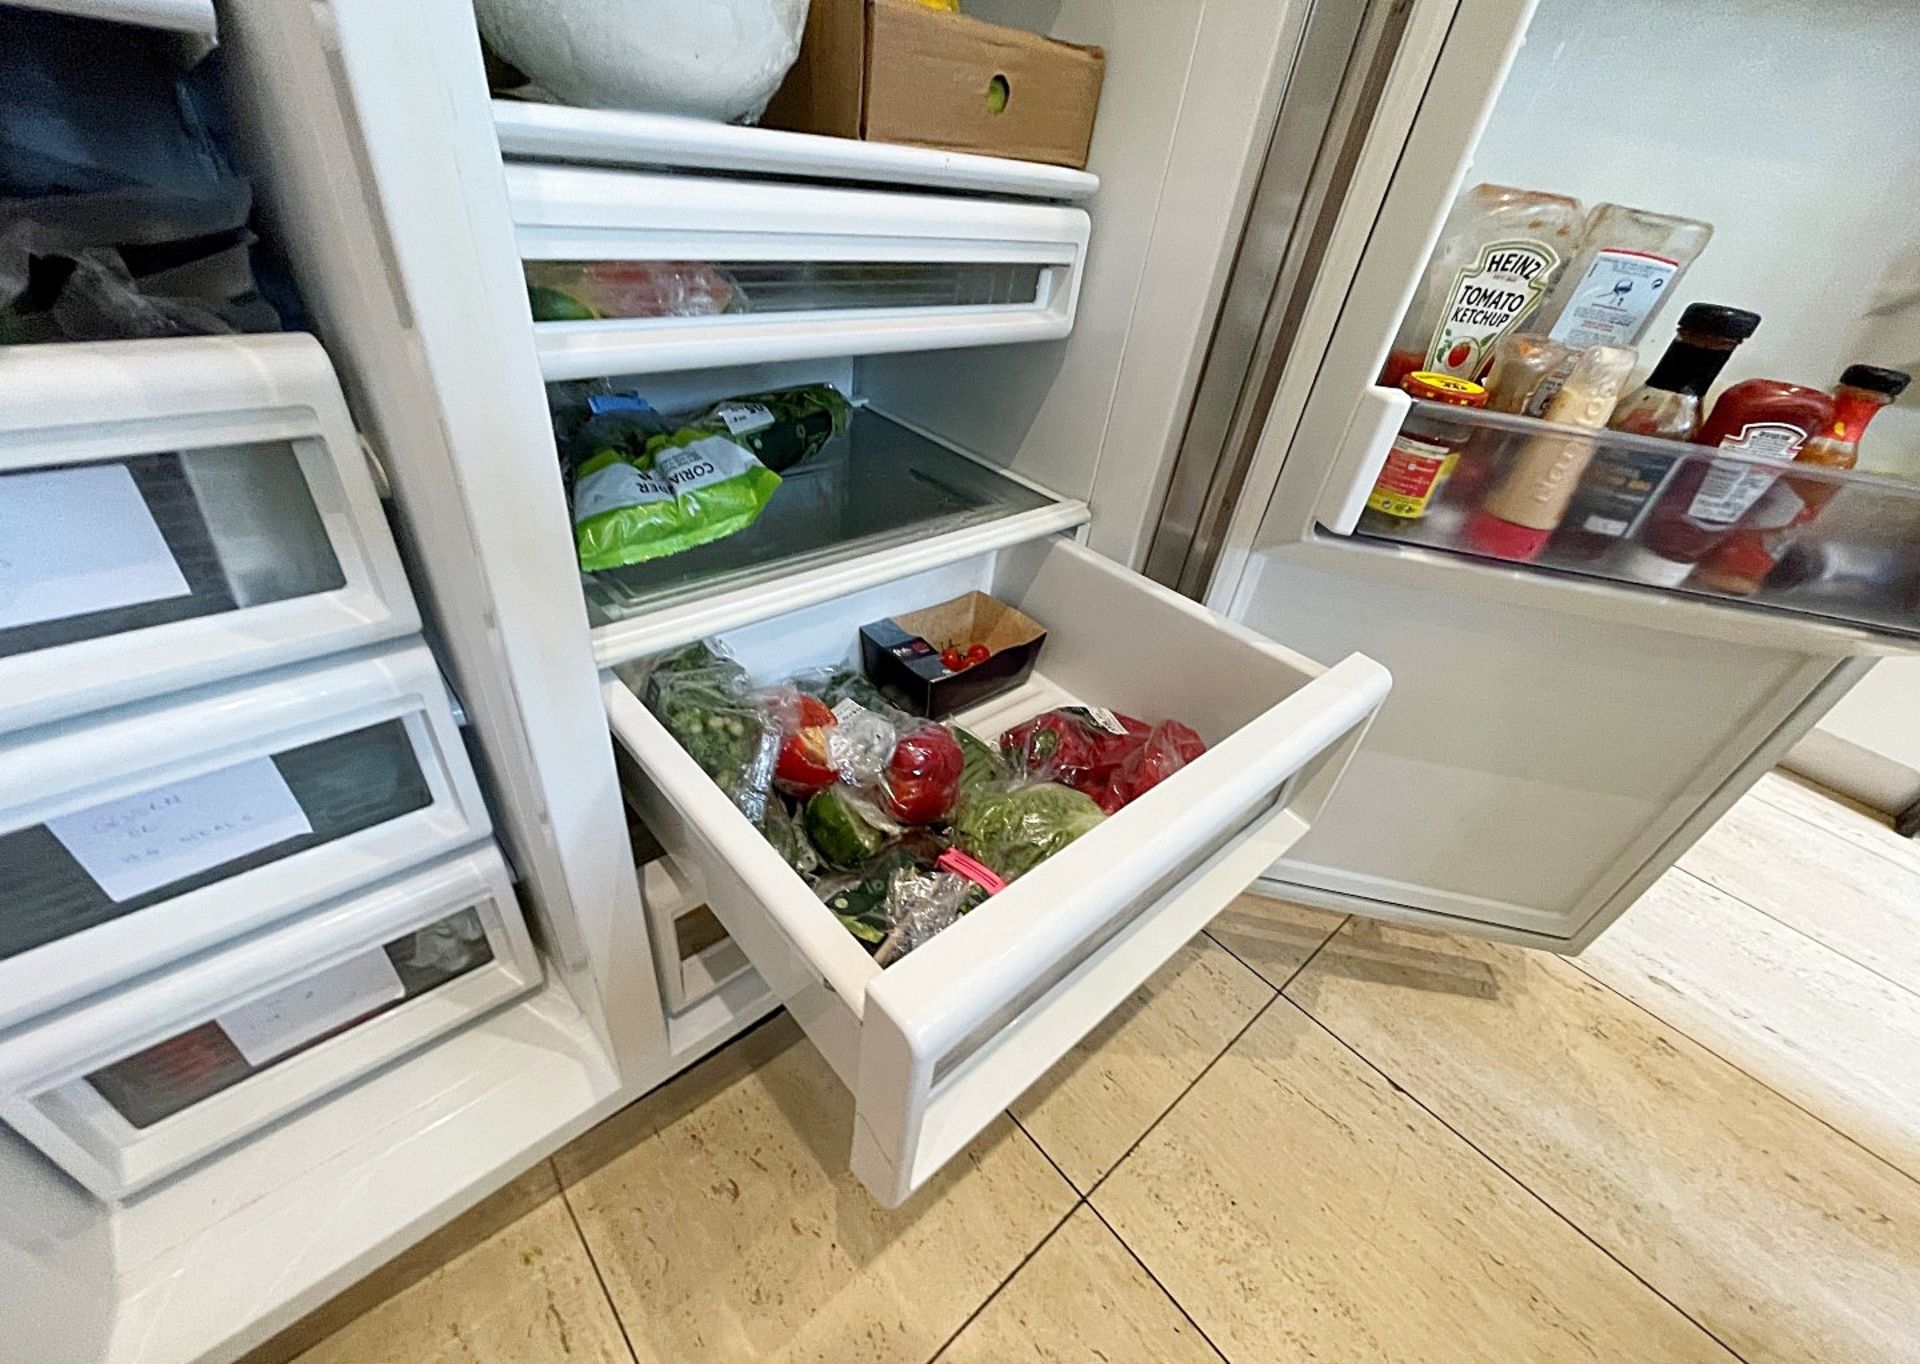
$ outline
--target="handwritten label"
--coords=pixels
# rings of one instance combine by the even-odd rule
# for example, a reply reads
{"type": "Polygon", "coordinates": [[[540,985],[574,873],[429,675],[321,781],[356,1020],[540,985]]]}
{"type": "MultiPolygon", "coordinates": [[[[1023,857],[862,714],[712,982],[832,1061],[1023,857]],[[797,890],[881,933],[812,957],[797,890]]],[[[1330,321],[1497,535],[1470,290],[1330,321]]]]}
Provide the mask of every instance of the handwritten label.
{"type": "Polygon", "coordinates": [[[47,828],[113,902],[120,903],[279,842],[312,832],[313,827],[270,758],[260,758],[47,821],[47,828]]]}
{"type": "Polygon", "coordinates": [[[385,951],[375,950],[348,960],[217,1017],[215,1021],[251,1066],[262,1066],[404,997],[405,989],[385,951]]]}
{"type": "Polygon", "coordinates": [[[127,468],[118,463],[0,475],[0,630],[185,595],[191,590],[127,468]]]}

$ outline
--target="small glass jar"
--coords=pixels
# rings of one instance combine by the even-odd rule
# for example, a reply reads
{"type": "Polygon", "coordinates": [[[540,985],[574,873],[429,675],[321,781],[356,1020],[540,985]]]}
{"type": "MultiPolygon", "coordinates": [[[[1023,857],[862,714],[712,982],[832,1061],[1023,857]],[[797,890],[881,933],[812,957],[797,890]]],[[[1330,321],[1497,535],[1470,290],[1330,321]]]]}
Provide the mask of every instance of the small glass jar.
{"type": "MultiPolygon", "coordinates": [[[[1460,452],[1473,434],[1469,424],[1449,422],[1437,414],[1411,414],[1395,438],[1357,525],[1363,531],[1395,537],[1426,516],[1458,462],[1460,452]]],[[[1465,409],[1484,408],[1488,394],[1482,384],[1441,373],[1421,370],[1404,376],[1399,386],[1414,399],[1465,409]]]]}

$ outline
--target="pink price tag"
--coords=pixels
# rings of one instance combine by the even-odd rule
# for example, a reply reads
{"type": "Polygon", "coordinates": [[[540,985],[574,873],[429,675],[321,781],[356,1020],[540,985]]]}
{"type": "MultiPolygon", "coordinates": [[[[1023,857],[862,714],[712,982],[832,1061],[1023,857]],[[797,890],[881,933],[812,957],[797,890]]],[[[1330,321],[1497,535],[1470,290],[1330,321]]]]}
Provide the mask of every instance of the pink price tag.
{"type": "Polygon", "coordinates": [[[990,868],[956,848],[948,848],[935,862],[936,869],[947,871],[973,881],[985,889],[991,896],[1005,889],[1008,883],[990,868]]]}

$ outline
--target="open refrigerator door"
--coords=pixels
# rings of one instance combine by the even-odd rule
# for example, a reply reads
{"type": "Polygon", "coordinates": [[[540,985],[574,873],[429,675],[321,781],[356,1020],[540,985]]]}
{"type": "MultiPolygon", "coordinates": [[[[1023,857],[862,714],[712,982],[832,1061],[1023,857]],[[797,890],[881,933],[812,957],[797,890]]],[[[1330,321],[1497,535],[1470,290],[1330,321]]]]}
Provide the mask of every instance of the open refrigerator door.
{"type": "Polygon", "coordinates": [[[1919,627],[1911,549],[1919,470],[1900,393],[1911,352],[1897,322],[1911,240],[1891,201],[1861,187],[1858,139],[1896,119],[1875,16],[1817,17],[1793,6],[1591,8],[1545,2],[1411,7],[1397,40],[1347,77],[1373,111],[1322,149],[1344,192],[1316,222],[1285,217],[1318,272],[1274,284],[1240,261],[1259,344],[1214,348],[1148,567],[1260,632],[1321,652],[1361,648],[1393,670],[1398,685],[1325,816],[1269,876],[1276,893],[1340,909],[1575,952],[1593,940],[1880,655],[1911,650],[1919,627]],[[1779,92],[1756,111],[1701,62],[1709,51],[1779,92]],[[1789,210],[1772,190],[1800,186],[1789,210]]]}

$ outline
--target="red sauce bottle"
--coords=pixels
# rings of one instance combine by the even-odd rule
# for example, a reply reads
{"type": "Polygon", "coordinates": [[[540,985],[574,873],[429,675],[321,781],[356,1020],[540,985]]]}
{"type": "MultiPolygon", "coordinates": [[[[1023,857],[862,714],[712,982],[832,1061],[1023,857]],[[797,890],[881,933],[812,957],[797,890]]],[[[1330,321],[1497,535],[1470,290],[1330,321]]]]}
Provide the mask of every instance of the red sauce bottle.
{"type": "MultiPolygon", "coordinates": [[[[1742,597],[1759,590],[1795,537],[1795,529],[1813,521],[1840,490],[1840,482],[1782,476],[1744,521],[1701,565],[1694,578],[1694,583],[1742,597]]],[[[1857,364],[1846,368],[1835,390],[1833,420],[1803,446],[1794,463],[1843,470],[1855,468],[1860,440],[1873,417],[1906,389],[1911,377],[1902,371],[1857,364]]]]}
{"type": "Polygon", "coordinates": [[[1626,546],[1621,565],[1631,578],[1663,586],[1677,586],[1726,538],[1780,476],[1776,468],[1752,465],[1752,460],[1792,461],[1812,434],[1826,429],[1833,420],[1833,399],[1820,390],[1776,380],[1750,378],[1724,391],[1692,441],[1729,452],[1730,458],[1690,459],[1678,472],[1650,512],[1636,544],[1626,546]]]}

